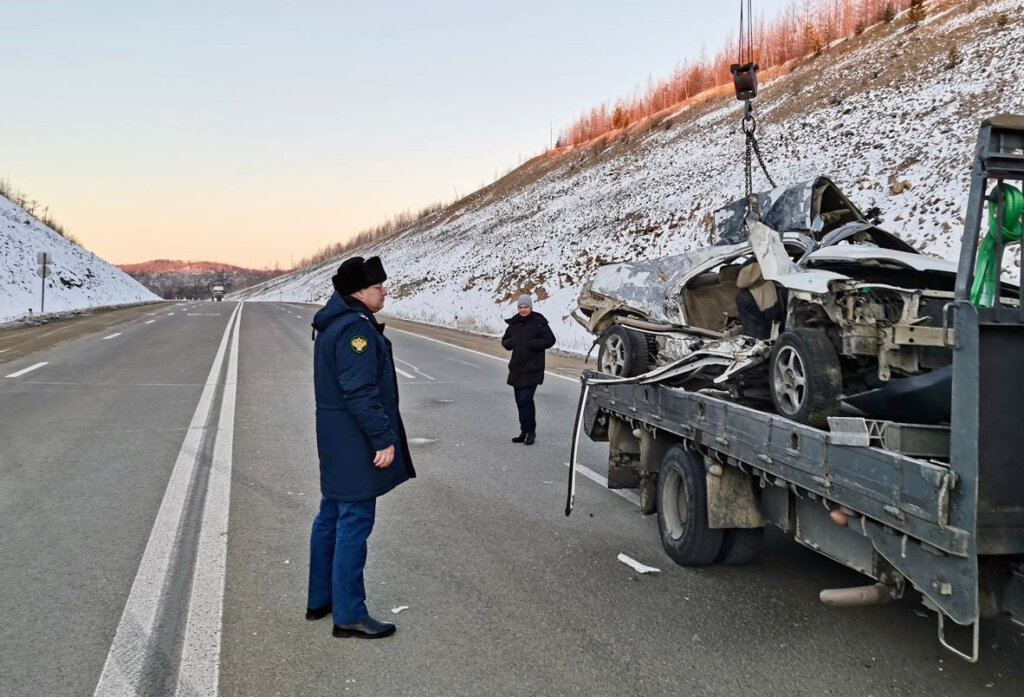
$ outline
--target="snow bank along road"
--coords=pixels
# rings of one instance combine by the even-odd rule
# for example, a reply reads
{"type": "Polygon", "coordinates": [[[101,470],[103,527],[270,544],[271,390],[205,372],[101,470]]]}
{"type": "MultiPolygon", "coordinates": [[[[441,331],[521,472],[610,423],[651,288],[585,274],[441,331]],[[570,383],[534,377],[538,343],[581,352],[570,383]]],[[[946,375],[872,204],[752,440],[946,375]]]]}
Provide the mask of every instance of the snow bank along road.
{"type": "MultiPolygon", "coordinates": [[[[69,324],[64,343],[15,352],[13,335],[0,335],[0,635],[0,694],[7,695],[372,695],[801,695],[1018,694],[1024,678],[1022,633],[1002,622],[983,625],[983,663],[973,667],[949,657],[933,639],[933,616],[918,616],[915,601],[843,612],[816,604],[819,588],[861,583],[859,577],[782,538],[770,536],[764,559],[750,567],[691,570],[676,567],[662,554],[653,518],[642,517],[633,502],[585,480],[572,518],[562,515],[568,440],[578,388],[572,380],[551,376],[538,393],[539,442],[531,448],[508,442],[518,427],[502,361],[481,353],[393,329],[405,416],[420,477],[381,499],[366,575],[372,613],[388,619],[400,607],[398,635],[380,643],[333,639],[328,620],[304,621],[308,527],[318,502],[311,378],[310,307],[288,303],[157,305],[115,324],[77,332],[69,324]],[[621,554],[662,572],[642,575],[616,558],[621,554]]],[[[588,443],[583,458],[600,480],[605,451],[588,443]]]]}

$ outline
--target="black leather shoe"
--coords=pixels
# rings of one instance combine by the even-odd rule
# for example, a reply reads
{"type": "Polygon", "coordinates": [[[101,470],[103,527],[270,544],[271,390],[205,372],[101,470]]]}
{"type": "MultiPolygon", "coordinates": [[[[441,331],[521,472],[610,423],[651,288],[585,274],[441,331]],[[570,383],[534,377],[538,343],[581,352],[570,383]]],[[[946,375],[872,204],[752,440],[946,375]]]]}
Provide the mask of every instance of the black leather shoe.
{"type": "Polygon", "coordinates": [[[318,620],[332,613],[332,608],[331,603],[317,608],[307,608],[305,618],[311,621],[318,620]]]}
{"type": "Polygon", "coordinates": [[[514,437],[511,439],[513,443],[523,443],[526,438],[527,437],[525,432],[521,432],[518,436],[514,437]]]}
{"type": "Polygon", "coordinates": [[[344,638],[351,637],[366,639],[377,639],[387,637],[396,632],[396,626],[391,623],[378,621],[371,617],[369,617],[359,622],[342,625],[334,625],[332,633],[334,637],[344,638]]]}
{"type": "Polygon", "coordinates": [[[534,445],[536,438],[536,433],[530,433],[526,435],[524,442],[525,445],[534,445]]]}

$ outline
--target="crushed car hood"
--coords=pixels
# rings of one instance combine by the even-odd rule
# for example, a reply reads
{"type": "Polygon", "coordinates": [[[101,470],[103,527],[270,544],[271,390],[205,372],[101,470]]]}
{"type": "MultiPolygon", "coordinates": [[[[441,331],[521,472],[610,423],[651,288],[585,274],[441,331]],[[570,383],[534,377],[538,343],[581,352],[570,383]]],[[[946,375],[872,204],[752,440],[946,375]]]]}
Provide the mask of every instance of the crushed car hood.
{"type": "Polygon", "coordinates": [[[923,254],[904,252],[861,244],[844,245],[822,247],[810,254],[804,262],[805,266],[812,266],[822,262],[844,262],[869,263],[873,261],[883,264],[898,265],[918,271],[934,271],[956,274],[958,265],[944,259],[927,256],[923,254]]]}

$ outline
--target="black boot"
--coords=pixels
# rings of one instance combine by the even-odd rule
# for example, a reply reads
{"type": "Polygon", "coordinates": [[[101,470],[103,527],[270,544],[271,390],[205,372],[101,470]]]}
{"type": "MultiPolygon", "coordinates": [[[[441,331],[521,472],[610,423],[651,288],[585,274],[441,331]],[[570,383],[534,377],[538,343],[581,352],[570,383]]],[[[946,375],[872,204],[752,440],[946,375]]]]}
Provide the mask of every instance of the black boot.
{"type": "Polygon", "coordinates": [[[536,436],[535,432],[531,432],[526,435],[524,442],[525,445],[531,445],[535,444],[536,436]]]}
{"type": "Polygon", "coordinates": [[[512,438],[512,443],[523,443],[527,437],[527,435],[525,432],[521,432],[518,436],[512,438]]]}
{"type": "Polygon", "coordinates": [[[355,623],[342,625],[333,625],[332,636],[341,638],[354,637],[364,639],[375,639],[387,637],[395,633],[396,629],[395,625],[391,623],[378,621],[371,617],[355,623]]]}

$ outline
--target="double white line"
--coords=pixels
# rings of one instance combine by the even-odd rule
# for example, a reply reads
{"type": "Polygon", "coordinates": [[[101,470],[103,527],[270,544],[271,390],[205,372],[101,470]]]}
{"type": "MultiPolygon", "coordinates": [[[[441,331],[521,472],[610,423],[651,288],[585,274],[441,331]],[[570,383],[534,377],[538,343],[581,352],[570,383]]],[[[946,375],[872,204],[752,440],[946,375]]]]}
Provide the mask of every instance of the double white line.
{"type": "Polygon", "coordinates": [[[180,451],[95,692],[98,697],[145,694],[154,679],[152,666],[167,657],[154,655],[162,650],[158,629],[164,597],[169,586],[188,507],[191,487],[205,436],[213,437],[213,455],[204,503],[175,690],[175,695],[216,696],[218,688],[223,603],[238,358],[240,316],[242,307],[240,302],[230,317],[188,431],[180,451]],[[213,433],[208,433],[209,418],[225,356],[228,361],[219,416],[213,433]]]}

